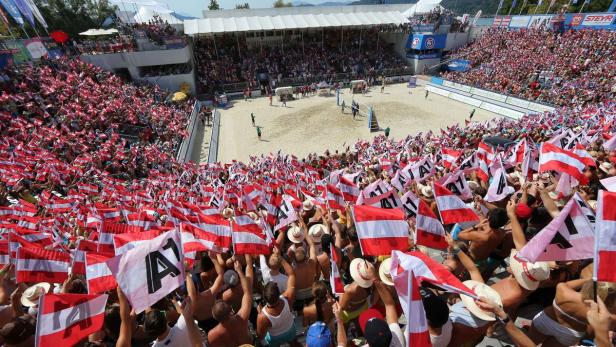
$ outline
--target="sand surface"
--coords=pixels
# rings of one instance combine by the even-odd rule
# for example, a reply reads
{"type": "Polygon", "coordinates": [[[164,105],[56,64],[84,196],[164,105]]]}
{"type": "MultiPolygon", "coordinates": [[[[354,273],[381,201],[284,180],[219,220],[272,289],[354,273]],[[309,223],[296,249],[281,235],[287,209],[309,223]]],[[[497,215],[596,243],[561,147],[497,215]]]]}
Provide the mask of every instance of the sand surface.
{"type": "MultiPolygon", "coordinates": [[[[359,103],[362,110],[366,110],[368,106],[372,106],[382,130],[390,126],[391,131],[390,135],[397,139],[422,131],[434,130],[458,123],[464,123],[464,119],[468,117],[473,107],[432,93],[426,99],[423,86],[409,90],[405,84],[387,85],[382,95],[378,86],[366,94],[353,94],[347,89],[342,91],[341,100],[345,100],[347,107],[345,114],[341,113],[341,107],[336,106],[336,96],[311,96],[287,102],[287,108],[275,99],[271,107],[267,97],[244,100],[234,100],[228,109],[221,110],[221,121],[218,160],[222,162],[229,162],[233,160],[246,160],[252,155],[276,153],[280,148],[283,152],[303,157],[312,152],[323,153],[325,149],[336,150],[353,143],[358,139],[370,139],[383,132],[370,132],[367,117],[362,115],[353,120],[349,107],[352,99],[359,103]],[[262,139],[258,140],[256,128],[251,125],[251,111],[255,115],[256,125],[262,128],[262,139]]],[[[499,116],[486,110],[477,109],[473,121],[483,121],[499,116]]],[[[202,163],[207,160],[207,150],[203,148],[199,156],[202,163]]],[[[209,133],[203,139],[203,147],[209,146],[209,133]]]]}

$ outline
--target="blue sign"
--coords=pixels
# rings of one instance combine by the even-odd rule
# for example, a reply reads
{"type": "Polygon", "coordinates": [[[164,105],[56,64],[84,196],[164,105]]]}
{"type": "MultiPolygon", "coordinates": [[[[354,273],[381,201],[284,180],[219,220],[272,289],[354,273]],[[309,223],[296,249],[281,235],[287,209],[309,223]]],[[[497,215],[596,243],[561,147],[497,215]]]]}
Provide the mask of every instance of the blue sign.
{"type": "Polygon", "coordinates": [[[0,3],[17,23],[21,26],[23,26],[24,22],[23,18],[20,13],[19,10],[15,4],[12,0],[0,0],[0,3]]]}
{"type": "Polygon", "coordinates": [[[407,53],[406,57],[409,58],[418,60],[429,59],[434,59],[442,57],[440,52],[434,52],[436,53],[419,54],[407,53]]]}
{"type": "Polygon", "coordinates": [[[435,24],[433,23],[431,24],[420,24],[414,25],[412,26],[413,32],[433,32],[435,28],[435,24]]]}
{"type": "Polygon", "coordinates": [[[470,64],[471,64],[469,60],[461,59],[456,59],[451,61],[448,65],[448,69],[451,71],[455,71],[464,72],[470,69],[470,64]]]}
{"type": "Polygon", "coordinates": [[[428,34],[413,34],[409,36],[406,46],[407,49],[423,50],[432,49],[441,49],[445,48],[447,36],[447,34],[440,34],[436,35],[428,34]]]}

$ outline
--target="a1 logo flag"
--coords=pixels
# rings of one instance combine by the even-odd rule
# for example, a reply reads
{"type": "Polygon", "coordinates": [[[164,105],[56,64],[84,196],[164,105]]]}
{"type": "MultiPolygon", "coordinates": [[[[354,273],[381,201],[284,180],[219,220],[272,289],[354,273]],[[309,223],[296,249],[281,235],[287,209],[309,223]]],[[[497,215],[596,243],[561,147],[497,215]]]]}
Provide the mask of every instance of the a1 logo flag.
{"type": "Polygon", "coordinates": [[[599,281],[616,282],[616,271],[614,271],[614,265],[616,262],[616,207],[616,192],[599,191],[597,211],[595,227],[595,245],[594,280],[599,281]]]}
{"type": "Polygon", "coordinates": [[[84,294],[44,294],[39,301],[39,307],[36,331],[35,346],[39,347],[50,346],[75,346],[90,335],[102,329],[104,321],[106,303],[108,298],[107,294],[94,295],[84,294]]]}
{"type": "Polygon", "coordinates": [[[283,228],[293,222],[297,221],[298,217],[296,212],[292,205],[292,197],[288,195],[284,195],[281,205],[277,208],[277,223],[273,230],[278,230],[283,228]]]}
{"type": "Polygon", "coordinates": [[[184,257],[182,250],[180,233],[176,230],[171,230],[121,255],[106,261],[109,268],[137,314],[141,312],[161,299],[184,283],[185,279],[185,272],[183,264],[184,257]]]}

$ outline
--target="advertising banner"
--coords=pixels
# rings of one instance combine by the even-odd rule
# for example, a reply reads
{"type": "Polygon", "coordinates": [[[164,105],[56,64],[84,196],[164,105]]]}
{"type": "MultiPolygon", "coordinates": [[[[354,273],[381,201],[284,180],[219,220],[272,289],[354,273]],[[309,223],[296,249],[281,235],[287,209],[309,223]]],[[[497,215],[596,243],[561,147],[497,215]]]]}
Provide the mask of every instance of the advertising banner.
{"type": "Polygon", "coordinates": [[[447,36],[447,34],[440,34],[436,35],[428,34],[414,34],[409,36],[406,47],[408,49],[422,50],[433,49],[441,49],[445,48],[447,36]]]}

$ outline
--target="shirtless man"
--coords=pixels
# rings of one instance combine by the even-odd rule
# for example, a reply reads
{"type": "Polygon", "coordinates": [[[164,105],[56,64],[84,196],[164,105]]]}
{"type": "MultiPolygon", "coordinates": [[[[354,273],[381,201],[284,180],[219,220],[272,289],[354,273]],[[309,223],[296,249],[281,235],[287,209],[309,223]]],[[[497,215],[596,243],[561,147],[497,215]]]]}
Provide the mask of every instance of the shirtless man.
{"type": "Polygon", "coordinates": [[[215,299],[223,285],[223,268],[217,260],[216,258],[209,257],[215,268],[217,276],[209,289],[199,293],[197,288],[191,277],[187,282],[187,291],[192,303],[194,315],[196,319],[200,322],[200,326],[207,332],[209,327],[215,326],[216,321],[212,319],[212,306],[214,305],[215,299]]]}
{"type": "Polygon", "coordinates": [[[309,249],[309,259],[306,258],[306,250],[302,247],[296,248],[294,254],[295,256],[294,271],[296,275],[296,290],[295,299],[299,301],[313,298],[312,297],[312,286],[317,278],[317,271],[318,267],[316,247],[311,237],[307,237],[308,231],[307,227],[303,220],[300,220],[300,225],[305,235],[304,239],[307,241],[309,249]]]}
{"type": "MultiPolygon", "coordinates": [[[[351,272],[354,282],[345,286],[343,295],[340,300],[341,316],[344,322],[347,323],[359,317],[360,314],[367,309],[370,305],[369,299],[373,293],[372,286],[373,282],[376,277],[376,272],[374,266],[366,260],[360,258],[356,258],[350,263],[351,272]]],[[[375,301],[373,296],[372,301],[375,301]]]]}
{"type": "Polygon", "coordinates": [[[231,315],[231,306],[222,300],[215,303],[212,309],[212,317],[220,323],[208,333],[208,341],[210,346],[231,347],[236,347],[245,344],[252,344],[253,340],[248,329],[248,322],[252,305],[252,287],[253,281],[252,258],[246,254],[246,273],[244,274],[238,261],[234,261],[234,268],[239,275],[243,293],[241,308],[235,315],[231,315]]]}
{"type": "MultiPolygon", "coordinates": [[[[478,267],[482,274],[486,275],[494,266],[488,261],[490,256],[501,244],[505,236],[505,231],[501,228],[506,225],[508,221],[507,212],[503,209],[499,208],[495,208],[488,213],[488,218],[483,220],[478,224],[470,228],[457,233],[453,232],[452,235],[454,241],[465,241],[469,242],[468,253],[478,267]]],[[[460,266],[459,262],[455,262],[457,265],[448,265],[455,270],[460,266]]],[[[450,262],[454,259],[451,258],[446,261],[450,262]]]]}

